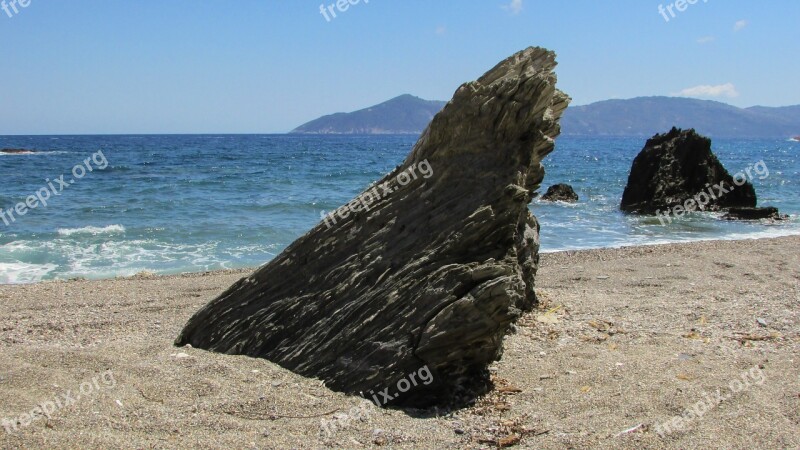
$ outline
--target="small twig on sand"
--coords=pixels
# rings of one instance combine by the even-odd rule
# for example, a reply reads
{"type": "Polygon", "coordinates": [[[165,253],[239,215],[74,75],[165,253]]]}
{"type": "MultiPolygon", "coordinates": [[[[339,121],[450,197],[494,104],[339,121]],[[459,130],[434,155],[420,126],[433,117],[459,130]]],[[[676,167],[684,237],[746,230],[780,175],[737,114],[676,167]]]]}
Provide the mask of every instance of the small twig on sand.
{"type": "Polygon", "coordinates": [[[766,336],[760,335],[744,335],[737,337],[726,337],[729,339],[737,341],[744,345],[748,341],[769,341],[777,339],[779,336],[774,334],[766,336]]]}
{"type": "Polygon", "coordinates": [[[329,415],[339,411],[342,408],[336,408],[336,409],[323,413],[307,416],[284,415],[268,413],[270,414],[256,414],[236,413],[229,411],[225,411],[225,413],[232,416],[249,420],[276,420],[281,418],[296,419],[310,419],[329,415]]]}

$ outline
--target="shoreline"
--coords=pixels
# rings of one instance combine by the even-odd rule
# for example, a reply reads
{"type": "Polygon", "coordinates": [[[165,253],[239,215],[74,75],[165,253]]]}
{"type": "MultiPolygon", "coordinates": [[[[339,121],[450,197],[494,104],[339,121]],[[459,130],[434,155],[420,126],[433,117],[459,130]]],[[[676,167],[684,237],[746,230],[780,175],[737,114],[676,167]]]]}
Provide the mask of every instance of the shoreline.
{"type": "Polygon", "coordinates": [[[468,408],[450,412],[363,408],[360,399],[331,391],[318,381],[302,377],[265,360],[174,347],[172,343],[191,315],[254,268],[160,276],[148,275],[101,280],[57,281],[0,287],[0,422],[0,448],[118,448],[123,441],[130,448],[234,447],[271,448],[486,448],[517,441],[519,448],[796,448],[800,442],[800,236],[771,239],[703,242],[543,253],[536,283],[541,305],[523,316],[504,340],[504,356],[490,368],[497,388],[468,408]],[[42,404],[50,414],[29,422],[29,412],[42,404]],[[48,404],[70,392],[74,401],[54,409],[48,404]],[[717,390],[725,401],[715,401],[717,390]]]}
{"type": "MultiPolygon", "coordinates": [[[[0,283],[0,286],[25,286],[46,283],[91,282],[98,282],[116,280],[126,280],[131,279],[142,280],[164,278],[168,279],[233,274],[240,274],[244,276],[257,270],[260,266],[250,266],[231,269],[219,269],[194,272],[183,272],[167,274],[154,273],[147,270],[131,275],[118,276],[99,278],[91,278],[83,277],[48,279],[35,282],[15,283],[0,283]]],[[[658,242],[630,245],[625,245],[590,248],[547,250],[541,250],[539,255],[557,255],[562,253],[591,252],[609,250],[619,250],[679,245],[688,245],[718,242],[742,242],[763,241],[796,237],[800,237],[800,231],[791,231],[786,233],[773,236],[740,237],[736,236],[728,238],[701,238],[694,240],[658,242]]]]}

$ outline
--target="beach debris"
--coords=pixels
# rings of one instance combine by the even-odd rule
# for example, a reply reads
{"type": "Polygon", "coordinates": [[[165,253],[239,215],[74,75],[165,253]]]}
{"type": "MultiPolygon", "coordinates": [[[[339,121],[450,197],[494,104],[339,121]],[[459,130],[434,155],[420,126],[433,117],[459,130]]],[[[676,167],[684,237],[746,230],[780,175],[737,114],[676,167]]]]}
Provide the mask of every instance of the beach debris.
{"type": "Polygon", "coordinates": [[[500,387],[496,390],[502,394],[511,395],[519,393],[523,392],[522,391],[522,389],[512,386],[502,386],[504,387],[500,387]]]}
{"type": "Polygon", "coordinates": [[[505,448],[515,446],[521,443],[523,438],[528,437],[534,437],[549,433],[550,430],[539,430],[525,425],[529,420],[527,415],[523,415],[512,419],[503,419],[495,421],[491,426],[481,432],[483,433],[477,439],[478,444],[487,444],[499,448],[505,448]]]}
{"type": "Polygon", "coordinates": [[[752,184],[745,179],[743,183],[736,184],[731,176],[711,150],[711,140],[696,133],[695,129],[683,130],[673,127],[668,133],[656,135],[647,142],[644,148],[634,160],[627,184],[622,197],[621,210],[631,213],[646,214],[669,214],[675,207],[679,207],[682,214],[686,206],[694,206],[696,210],[716,211],[722,209],[734,207],[755,207],[757,202],[756,192],[752,184]]]}
{"type": "Polygon", "coordinates": [[[619,437],[636,432],[642,430],[644,430],[647,426],[643,423],[639,423],[641,424],[636,425],[617,434],[615,437],[619,437]]]}
{"type": "Polygon", "coordinates": [[[602,343],[608,340],[609,336],[605,334],[599,334],[601,335],[596,335],[588,336],[584,335],[580,336],[580,339],[585,342],[593,343],[597,344],[602,343]]]}
{"type": "Polygon", "coordinates": [[[626,331],[612,322],[603,320],[591,320],[586,323],[592,328],[593,328],[599,332],[605,334],[607,337],[611,337],[617,334],[626,334],[626,331]]]}
{"type": "Polygon", "coordinates": [[[559,201],[570,203],[575,203],[579,201],[579,197],[573,188],[573,187],[567,184],[555,184],[557,185],[550,186],[545,194],[541,198],[541,200],[554,202],[559,201]]]}
{"type": "Polygon", "coordinates": [[[381,446],[388,444],[388,440],[385,432],[381,429],[374,429],[372,437],[372,442],[374,445],[381,446]]]}
{"type": "Polygon", "coordinates": [[[595,277],[599,280],[606,280],[610,279],[610,276],[603,275],[595,277]]]}
{"type": "Polygon", "coordinates": [[[560,322],[556,313],[561,309],[561,305],[556,306],[550,309],[544,313],[536,317],[537,322],[548,324],[557,324],[560,322]]]}
{"type": "Polygon", "coordinates": [[[495,392],[502,395],[514,395],[522,392],[522,389],[515,386],[508,380],[503,378],[494,376],[492,380],[495,386],[495,392]]]}
{"type": "Polygon", "coordinates": [[[781,334],[777,332],[773,332],[768,335],[745,334],[735,337],[727,337],[737,341],[744,345],[749,342],[768,341],[774,340],[780,338],[781,334]]]}
{"type": "Polygon", "coordinates": [[[511,435],[504,438],[500,438],[497,442],[497,446],[501,448],[508,447],[519,444],[521,440],[521,436],[514,434],[511,435]]]}
{"type": "Polygon", "coordinates": [[[765,319],[761,318],[757,318],[756,321],[759,325],[763,327],[767,327],[768,325],[765,319]]]}
{"type": "Polygon", "coordinates": [[[471,413],[478,416],[495,416],[512,409],[512,406],[509,402],[509,395],[516,395],[514,394],[504,394],[498,390],[511,385],[508,380],[492,375],[490,379],[496,389],[490,392],[486,395],[477,399],[471,413]]]}
{"type": "Polygon", "coordinates": [[[387,404],[421,406],[449,403],[487,387],[487,366],[501,357],[503,339],[514,322],[538,303],[533,283],[539,262],[539,224],[527,207],[545,175],[541,160],[554,149],[554,140],[560,132],[559,120],[570,99],[555,88],[555,53],[539,48],[528,48],[506,59],[476,81],[462,85],[442,111],[436,115],[403,164],[289,246],[274,259],[234,285],[192,316],[175,343],[222,353],[265,358],[299,374],[325,380],[328,388],[352,394],[388,392],[387,404]]]}
{"type": "Polygon", "coordinates": [[[685,333],[681,336],[687,339],[697,340],[702,339],[702,335],[697,332],[696,330],[692,329],[689,333],[685,333]]]}

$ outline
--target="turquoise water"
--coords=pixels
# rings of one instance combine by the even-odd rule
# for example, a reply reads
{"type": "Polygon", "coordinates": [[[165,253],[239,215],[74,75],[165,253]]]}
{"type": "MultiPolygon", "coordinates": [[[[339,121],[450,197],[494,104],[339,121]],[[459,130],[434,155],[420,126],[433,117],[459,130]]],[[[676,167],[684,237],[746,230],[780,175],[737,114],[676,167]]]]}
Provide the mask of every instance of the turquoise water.
{"type": "MultiPolygon", "coordinates": [[[[60,278],[105,278],[147,271],[166,274],[262,265],[321,220],[319,215],[346,202],[402,162],[417,138],[409,136],[334,136],[238,135],[234,136],[74,136],[0,137],[0,148],[33,148],[42,152],[34,155],[0,155],[0,206],[5,212],[47,186],[64,173],[67,186],[44,207],[40,203],[7,225],[0,220],[0,283],[21,283],[60,278]],[[105,169],[90,159],[93,170],[77,180],[71,170],[100,151],[107,162],[105,169]]],[[[549,171],[544,186],[564,181],[573,185],[582,199],[577,205],[534,203],[530,206],[542,223],[542,247],[546,251],[713,239],[725,239],[800,234],[800,160],[800,143],[777,140],[715,140],[715,151],[732,174],[764,160],[770,176],[752,179],[762,204],[775,205],[793,218],[781,224],[727,222],[712,214],[696,214],[663,227],[657,219],[622,215],[617,209],[632,161],[645,142],[639,138],[586,138],[560,137],[556,151],[544,162],[549,171]]]]}

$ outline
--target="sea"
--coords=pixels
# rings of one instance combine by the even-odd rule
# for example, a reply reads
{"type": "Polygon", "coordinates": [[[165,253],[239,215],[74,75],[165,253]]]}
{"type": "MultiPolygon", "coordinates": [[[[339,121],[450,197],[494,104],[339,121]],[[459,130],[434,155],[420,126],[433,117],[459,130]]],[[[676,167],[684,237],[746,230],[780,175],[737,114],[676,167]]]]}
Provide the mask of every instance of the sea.
{"type": "MultiPolygon", "coordinates": [[[[321,221],[321,214],[343,205],[402,162],[416,141],[416,136],[398,135],[340,136],[267,135],[118,135],[110,136],[0,136],[0,148],[36,149],[34,154],[0,154],[0,207],[4,213],[0,222],[0,283],[13,284],[75,278],[102,279],[141,273],[172,274],[261,266],[279,254],[285,247],[321,221]]],[[[694,213],[664,224],[656,218],[625,215],[618,208],[632,162],[647,140],[640,137],[563,137],[558,138],[556,149],[544,162],[547,172],[542,192],[551,184],[570,183],[581,198],[577,204],[534,202],[529,207],[540,220],[542,252],[712,240],[749,239],[800,234],[800,143],[784,140],[714,140],[713,150],[732,174],[749,170],[761,204],[776,206],[791,219],[777,223],[725,221],[716,213],[694,213]]]]}

